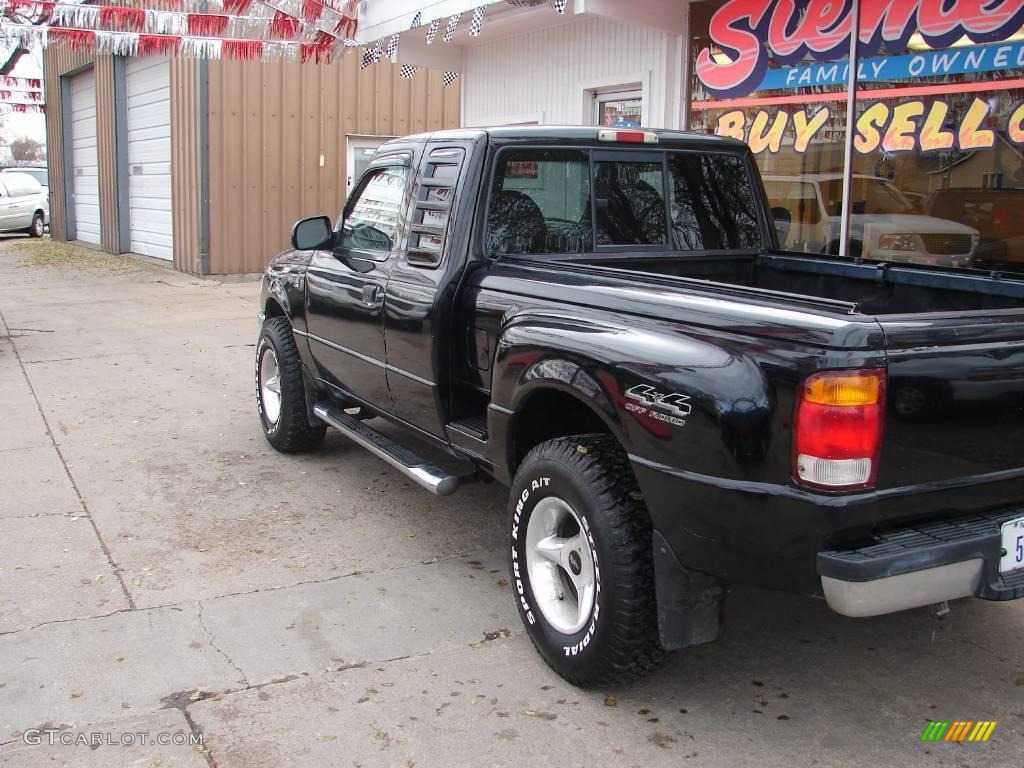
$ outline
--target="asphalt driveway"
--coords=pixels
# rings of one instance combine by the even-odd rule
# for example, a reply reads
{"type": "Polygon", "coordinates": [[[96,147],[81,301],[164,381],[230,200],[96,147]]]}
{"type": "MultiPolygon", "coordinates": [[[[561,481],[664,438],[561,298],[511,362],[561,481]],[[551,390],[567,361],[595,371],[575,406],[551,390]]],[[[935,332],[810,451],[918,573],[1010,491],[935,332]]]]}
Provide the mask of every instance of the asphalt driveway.
{"type": "Polygon", "coordinates": [[[435,499],[335,433],[310,456],[277,455],[261,437],[252,386],[257,284],[199,280],[137,261],[42,241],[0,240],[0,764],[6,766],[304,766],[759,766],[1024,766],[1024,603],[959,602],[944,619],[924,610],[865,621],[831,615],[822,602],[741,588],[731,593],[722,641],[680,654],[652,678],[623,689],[586,692],[567,686],[541,663],[520,627],[508,586],[502,539],[505,492],[496,485],[471,486],[448,500],[435,499]],[[920,742],[928,720],[992,720],[998,723],[988,743],[920,742]]]}

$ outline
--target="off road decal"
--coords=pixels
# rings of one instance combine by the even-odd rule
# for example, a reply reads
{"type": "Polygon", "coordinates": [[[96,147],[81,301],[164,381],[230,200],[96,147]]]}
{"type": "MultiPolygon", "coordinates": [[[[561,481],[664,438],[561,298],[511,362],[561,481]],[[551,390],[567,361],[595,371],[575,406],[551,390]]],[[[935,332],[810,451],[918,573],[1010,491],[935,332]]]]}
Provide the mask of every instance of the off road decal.
{"type": "Polygon", "coordinates": [[[679,393],[660,393],[651,385],[641,384],[633,387],[626,391],[626,397],[634,402],[626,402],[625,409],[640,416],[647,414],[650,418],[672,424],[676,426],[684,426],[686,422],[685,417],[690,415],[692,408],[689,402],[690,396],[679,393]]]}

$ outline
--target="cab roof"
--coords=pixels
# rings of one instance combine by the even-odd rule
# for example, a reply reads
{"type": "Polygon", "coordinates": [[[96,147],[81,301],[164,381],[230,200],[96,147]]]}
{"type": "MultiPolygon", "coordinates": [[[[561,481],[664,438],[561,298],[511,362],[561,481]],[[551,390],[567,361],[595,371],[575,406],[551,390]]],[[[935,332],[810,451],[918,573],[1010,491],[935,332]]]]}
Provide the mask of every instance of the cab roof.
{"type": "Polygon", "coordinates": [[[730,138],[700,133],[675,130],[616,126],[566,126],[530,125],[475,128],[458,128],[418,134],[395,139],[387,143],[418,142],[433,140],[472,140],[491,139],[498,143],[513,143],[519,140],[561,143],[585,143],[611,147],[621,145],[612,141],[598,141],[598,131],[620,131],[629,133],[642,132],[657,135],[657,143],[642,144],[634,143],[627,146],[656,150],[660,145],[685,146],[693,148],[740,149],[746,147],[743,143],[730,138]]]}

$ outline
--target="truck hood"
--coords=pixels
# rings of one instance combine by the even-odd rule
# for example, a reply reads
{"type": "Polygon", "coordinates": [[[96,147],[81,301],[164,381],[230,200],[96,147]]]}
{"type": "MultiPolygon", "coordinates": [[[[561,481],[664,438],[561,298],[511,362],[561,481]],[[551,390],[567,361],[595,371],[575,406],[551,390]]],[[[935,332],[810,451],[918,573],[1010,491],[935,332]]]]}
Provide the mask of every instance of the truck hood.
{"type": "Polygon", "coordinates": [[[855,228],[870,226],[872,231],[878,233],[905,234],[936,234],[979,235],[977,230],[960,223],[922,214],[861,214],[851,216],[851,222],[855,228]]]}

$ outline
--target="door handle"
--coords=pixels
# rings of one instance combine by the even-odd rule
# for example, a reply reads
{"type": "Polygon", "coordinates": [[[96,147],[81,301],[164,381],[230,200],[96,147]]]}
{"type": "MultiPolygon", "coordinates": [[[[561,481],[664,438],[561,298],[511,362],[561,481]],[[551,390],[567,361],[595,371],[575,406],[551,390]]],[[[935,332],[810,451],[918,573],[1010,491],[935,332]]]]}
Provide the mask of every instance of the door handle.
{"type": "Polygon", "coordinates": [[[378,297],[380,288],[377,284],[367,284],[363,286],[362,293],[363,302],[366,304],[371,305],[375,304],[378,297]]]}

